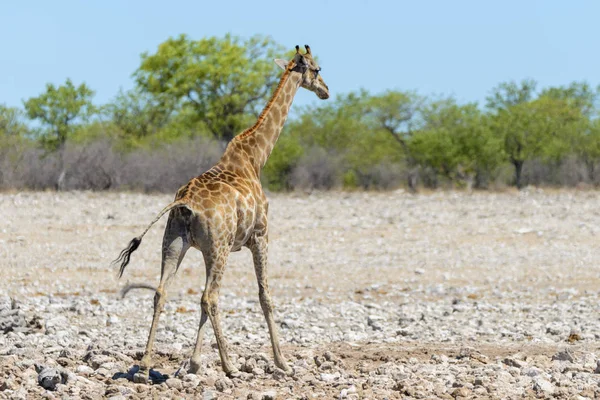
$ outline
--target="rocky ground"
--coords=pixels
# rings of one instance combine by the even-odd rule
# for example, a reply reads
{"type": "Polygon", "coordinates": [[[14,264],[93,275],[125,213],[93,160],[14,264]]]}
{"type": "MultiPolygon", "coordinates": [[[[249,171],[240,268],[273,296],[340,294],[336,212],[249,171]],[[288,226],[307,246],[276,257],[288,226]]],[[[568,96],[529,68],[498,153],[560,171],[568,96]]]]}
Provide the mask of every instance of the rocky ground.
{"type": "Polygon", "coordinates": [[[198,375],[187,374],[184,367],[195,339],[205,272],[200,252],[190,249],[173,284],[157,336],[152,385],[130,382],[144,347],[151,318],[153,293],[139,290],[120,300],[117,292],[128,281],[158,283],[161,239],[166,216],[148,233],[121,282],[109,264],[130,239],[137,236],[172,196],[110,193],[1,193],[0,199],[0,398],[114,398],[290,399],[501,398],[561,398],[576,399],[600,397],[600,193],[588,191],[546,191],[531,189],[518,192],[494,193],[331,193],[271,195],[270,281],[284,353],[295,374],[287,376],[274,366],[266,327],[258,301],[250,254],[247,250],[232,254],[221,292],[222,324],[241,376],[229,380],[221,370],[212,330],[207,328],[203,352],[203,368],[198,375]]]}

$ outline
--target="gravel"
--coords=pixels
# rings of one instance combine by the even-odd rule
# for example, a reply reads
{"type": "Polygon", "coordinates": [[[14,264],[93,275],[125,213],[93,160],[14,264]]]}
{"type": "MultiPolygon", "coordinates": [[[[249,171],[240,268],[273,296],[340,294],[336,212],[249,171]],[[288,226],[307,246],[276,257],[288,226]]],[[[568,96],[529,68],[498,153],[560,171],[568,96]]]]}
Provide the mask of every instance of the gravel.
{"type": "Polygon", "coordinates": [[[189,250],[174,282],[158,330],[150,384],[133,383],[151,320],[153,294],[146,290],[133,291],[122,301],[117,294],[126,281],[156,284],[160,271],[160,247],[166,216],[148,233],[121,282],[108,264],[169,200],[172,196],[117,193],[0,193],[0,269],[4,279],[0,280],[0,398],[108,398],[299,399],[326,398],[354,399],[411,398],[592,398],[600,396],[600,241],[600,197],[597,192],[527,189],[520,192],[488,193],[437,192],[413,195],[401,191],[384,193],[326,193],[271,195],[269,278],[284,355],[295,372],[290,377],[274,365],[250,257],[246,250],[231,255],[221,291],[222,322],[239,375],[230,379],[223,374],[211,327],[207,327],[199,375],[186,373],[186,363],[194,345],[205,273],[200,252],[189,250]]]}

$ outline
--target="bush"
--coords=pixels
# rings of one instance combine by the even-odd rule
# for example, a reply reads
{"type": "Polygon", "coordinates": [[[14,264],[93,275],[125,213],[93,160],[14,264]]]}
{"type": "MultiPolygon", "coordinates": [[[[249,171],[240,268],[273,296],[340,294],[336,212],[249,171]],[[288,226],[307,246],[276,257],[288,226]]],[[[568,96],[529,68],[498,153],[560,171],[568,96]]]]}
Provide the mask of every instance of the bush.
{"type": "Polygon", "coordinates": [[[268,189],[276,191],[287,190],[293,189],[292,184],[292,172],[297,165],[303,154],[304,150],[299,142],[297,137],[291,135],[284,131],[278,141],[263,170],[262,179],[263,183],[268,189]]]}
{"type": "Polygon", "coordinates": [[[389,190],[404,186],[407,181],[407,171],[405,167],[398,163],[385,163],[381,162],[361,170],[349,170],[344,176],[344,186],[349,188],[356,187],[369,190],[375,189],[378,190],[389,190]]]}
{"type": "Polygon", "coordinates": [[[133,190],[141,190],[147,192],[173,192],[186,183],[190,179],[203,173],[217,162],[223,152],[224,146],[220,143],[210,139],[202,138],[183,140],[162,146],[156,149],[138,149],[127,154],[123,158],[123,164],[117,172],[118,187],[133,190]]]}
{"type": "Polygon", "coordinates": [[[312,147],[306,151],[304,155],[302,156],[293,170],[291,176],[291,187],[298,189],[315,189],[326,190],[340,186],[342,173],[341,172],[340,163],[338,159],[335,155],[329,154],[322,148],[318,147],[312,147]]]}
{"type": "MultiPolygon", "coordinates": [[[[198,176],[217,162],[223,152],[225,144],[206,138],[183,139],[173,142],[154,146],[149,142],[144,145],[128,151],[120,150],[122,142],[105,137],[86,142],[69,142],[60,150],[50,153],[36,146],[34,142],[21,138],[9,138],[0,144],[0,189],[33,190],[57,189],[62,190],[128,190],[172,193],[194,176],[198,176]]],[[[410,168],[401,162],[380,162],[373,165],[352,165],[347,154],[339,154],[333,149],[328,150],[316,145],[306,148],[297,142],[288,138],[283,141],[267,164],[263,178],[266,187],[271,190],[317,189],[326,190],[337,188],[377,190],[387,190],[408,186],[409,178],[428,188],[454,187],[461,182],[447,177],[432,167],[410,168]]],[[[525,162],[522,178],[524,185],[576,186],[582,184],[600,185],[600,174],[589,173],[599,170],[600,166],[591,166],[575,156],[552,162],[536,159],[525,162]]],[[[506,163],[491,171],[477,169],[473,175],[475,188],[502,188],[512,183],[514,170],[510,164],[506,163]]]]}
{"type": "Polygon", "coordinates": [[[184,184],[191,178],[200,174],[213,165],[221,155],[223,148],[222,144],[208,139],[196,139],[179,141],[155,149],[139,148],[126,154],[115,150],[115,143],[104,138],[84,144],[67,143],[63,149],[52,153],[48,153],[30,143],[1,147],[0,152],[0,187],[4,189],[21,189],[42,190],[49,189],[72,190],[93,190],[122,189],[165,192],[172,192],[184,184]]]}
{"type": "Polygon", "coordinates": [[[523,180],[526,185],[534,185],[538,186],[543,185],[561,186],[574,187],[580,184],[596,184],[590,178],[588,170],[583,162],[574,157],[567,157],[559,162],[546,162],[536,159],[526,163],[523,168],[523,180]]]}

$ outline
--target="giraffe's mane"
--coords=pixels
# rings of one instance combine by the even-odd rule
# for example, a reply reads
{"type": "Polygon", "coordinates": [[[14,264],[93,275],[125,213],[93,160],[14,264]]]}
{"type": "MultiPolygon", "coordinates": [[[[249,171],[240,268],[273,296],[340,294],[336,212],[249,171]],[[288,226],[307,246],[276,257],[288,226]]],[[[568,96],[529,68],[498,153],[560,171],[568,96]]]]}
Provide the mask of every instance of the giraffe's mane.
{"type": "Polygon", "coordinates": [[[254,125],[248,128],[238,135],[236,136],[241,139],[242,139],[251,135],[259,128],[264,121],[268,112],[269,112],[288,79],[291,73],[292,67],[293,69],[294,60],[291,60],[288,64],[281,78],[279,83],[269,101],[260,114],[257,120],[254,125]]]}

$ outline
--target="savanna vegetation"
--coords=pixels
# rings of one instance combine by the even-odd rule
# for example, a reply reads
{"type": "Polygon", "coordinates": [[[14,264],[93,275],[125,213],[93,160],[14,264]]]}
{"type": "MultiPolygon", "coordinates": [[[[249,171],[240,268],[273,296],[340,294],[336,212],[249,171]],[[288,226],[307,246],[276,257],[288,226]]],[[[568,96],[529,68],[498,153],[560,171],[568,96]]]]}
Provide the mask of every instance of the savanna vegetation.
{"type": "MultiPolygon", "coordinates": [[[[575,186],[600,184],[600,124],[598,102],[600,90],[584,82],[573,82],[557,87],[539,88],[534,79],[517,82],[504,82],[489,90],[486,104],[462,104],[451,97],[431,97],[417,92],[391,89],[382,93],[372,93],[366,90],[339,94],[328,101],[295,108],[264,171],[264,183],[271,190],[348,188],[375,189],[434,187],[491,187],[537,185],[575,186]]],[[[21,109],[0,105],[0,189],[116,189],[154,191],[172,191],[216,161],[231,138],[254,121],[278,81],[279,72],[271,59],[286,55],[286,49],[269,38],[259,36],[243,39],[229,35],[193,40],[184,35],[164,41],[154,53],[142,54],[139,68],[133,72],[134,89],[119,92],[109,104],[94,104],[94,89],[68,80],[58,85],[50,84],[37,96],[24,101],[21,109]]]]}

